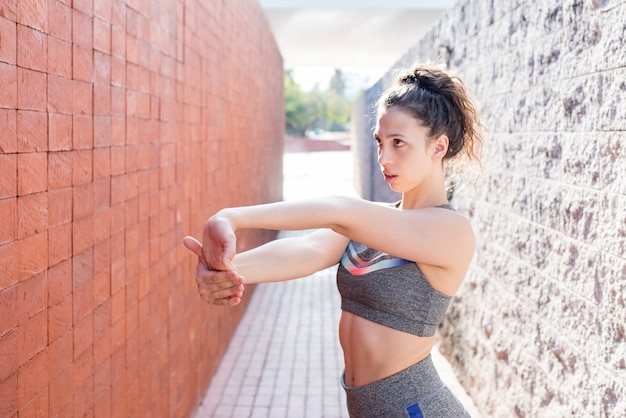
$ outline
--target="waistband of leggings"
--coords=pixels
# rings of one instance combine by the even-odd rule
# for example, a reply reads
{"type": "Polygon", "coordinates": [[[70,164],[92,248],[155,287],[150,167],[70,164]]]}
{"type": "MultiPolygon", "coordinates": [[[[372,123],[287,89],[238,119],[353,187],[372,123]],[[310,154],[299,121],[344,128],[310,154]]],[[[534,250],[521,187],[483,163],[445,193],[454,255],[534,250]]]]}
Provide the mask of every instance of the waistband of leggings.
{"type": "Polygon", "coordinates": [[[366,396],[375,398],[390,390],[396,391],[399,387],[401,392],[410,392],[413,396],[422,397],[439,390],[443,385],[438,373],[432,361],[431,354],[427,357],[415,364],[399,372],[384,378],[362,386],[352,387],[347,385],[345,379],[345,370],[341,377],[341,383],[347,394],[361,397],[366,396]]]}

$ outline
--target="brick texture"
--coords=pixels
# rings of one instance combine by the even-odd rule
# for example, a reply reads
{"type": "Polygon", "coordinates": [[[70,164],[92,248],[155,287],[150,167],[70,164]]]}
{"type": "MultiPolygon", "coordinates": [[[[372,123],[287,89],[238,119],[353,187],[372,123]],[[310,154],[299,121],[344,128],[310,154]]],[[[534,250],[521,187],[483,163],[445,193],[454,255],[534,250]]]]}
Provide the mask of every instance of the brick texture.
{"type": "MultiPolygon", "coordinates": [[[[282,199],[283,103],[282,59],[259,3],[252,0],[225,2],[208,0],[100,1],[31,0],[4,2],[0,12],[0,219],[0,416],[190,416],[197,408],[247,304],[231,310],[211,308],[199,299],[194,280],[196,262],[180,242],[185,234],[200,235],[204,220],[221,207],[276,201],[282,199]]],[[[274,238],[266,233],[243,233],[239,244],[244,249],[274,238]]]]}
{"type": "MultiPolygon", "coordinates": [[[[484,158],[485,170],[480,183],[463,182],[451,202],[471,219],[478,238],[478,248],[467,280],[452,304],[440,335],[441,348],[456,368],[459,377],[484,416],[503,417],[626,416],[626,222],[626,106],[625,1],[462,1],[459,1],[397,64],[402,67],[441,55],[440,44],[449,47],[449,66],[461,75],[481,108],[489,137],[484,158]]],[[[361,100],[366,106],[392,78],[387,76],[361,100]]],[[[362,147],[361,179],[369,179],[371,162],[362,154],[374,152],[362,147]]],[[[368,130],[366,119],[352,124],[368,130]]]]}

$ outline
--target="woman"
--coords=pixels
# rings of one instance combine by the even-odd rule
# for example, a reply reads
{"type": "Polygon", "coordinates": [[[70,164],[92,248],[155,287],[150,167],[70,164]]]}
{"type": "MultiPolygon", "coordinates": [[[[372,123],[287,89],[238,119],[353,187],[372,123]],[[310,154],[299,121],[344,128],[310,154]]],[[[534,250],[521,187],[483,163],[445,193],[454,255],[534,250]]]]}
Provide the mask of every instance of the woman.
{"type": "Polygon", "coordinates": [[[399,75],[395,83],[379,100],[375,139],[378,145],[378,159],[385,181],[403,196],[396,204],[379,204],[347,197],[333,197],[220,210],[206,222],[202,244],[190,237],[185,237],[184,244],[199,257],[196,281],[201,295],[208,303],[233,305],[240,302],[245,283],[286,280],[310,275],[317,271],[338,264],[337,283],[343,300],[339,334],[345,361],[342,384],[346,391],[349,412],[352,417],[457,417],[468,416],[461,404],[442,383],[431,361],[430,352],[435,342],[435,332],[453,295],[461,285],[474,253],[475,241],[469,220],[454,211],[447,199],[445,174],[452,160],[477,161],[481,142],[479,117],[460,80],[431,65],[421,65],[399,75]],[[318,229],[314,233],[301,237],[278,240],[236,255],[235,231],[245,228],[288,230],[318,229]]]}

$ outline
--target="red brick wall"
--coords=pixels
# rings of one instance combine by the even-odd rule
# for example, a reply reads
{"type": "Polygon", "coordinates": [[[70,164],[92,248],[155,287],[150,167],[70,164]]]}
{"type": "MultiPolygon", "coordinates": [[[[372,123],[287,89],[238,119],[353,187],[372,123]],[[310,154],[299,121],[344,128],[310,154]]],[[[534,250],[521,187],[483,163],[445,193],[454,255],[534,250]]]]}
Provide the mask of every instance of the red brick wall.
{"type": "MultiPolygon", "coordinates": [[[[195,259],[179,244],[185,234],[199,235],[204,219],[219,207],[278,200],[282,192],[283,91],[282,60],[260,6],[255,0],[3,0],[0,4],[0,416],[189,416],[200,400],[245,306],[235,309],[207,307],[198,297],[194,281],[195,259]]],[[[249,234],[241,237],[240,246],[253,245],[271,237],[249,234]]]]}

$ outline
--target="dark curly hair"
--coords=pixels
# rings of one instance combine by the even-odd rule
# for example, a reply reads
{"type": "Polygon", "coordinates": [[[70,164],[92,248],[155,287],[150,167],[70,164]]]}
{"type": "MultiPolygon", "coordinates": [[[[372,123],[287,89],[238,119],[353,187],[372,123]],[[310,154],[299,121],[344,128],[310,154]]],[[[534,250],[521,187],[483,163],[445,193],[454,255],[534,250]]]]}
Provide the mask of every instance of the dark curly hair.
{"type": "Polygon", "coordinates": [[[419,64],[412,69],[400,72],[394,84],[382,95],[377,104],[378,117],[389,108],[395,108],[403,111],[417,119],[425,126],[430,129],[429,137],[434,138],[444,134],[449,138],[448,150],[443,160],[454,159],[458,155],[463,156],[469,162],[475,162],[481,165],[482,137],[480,115],[468,94],[462,81],[458,76],[452,75],[433,64],[419,64]]]}

